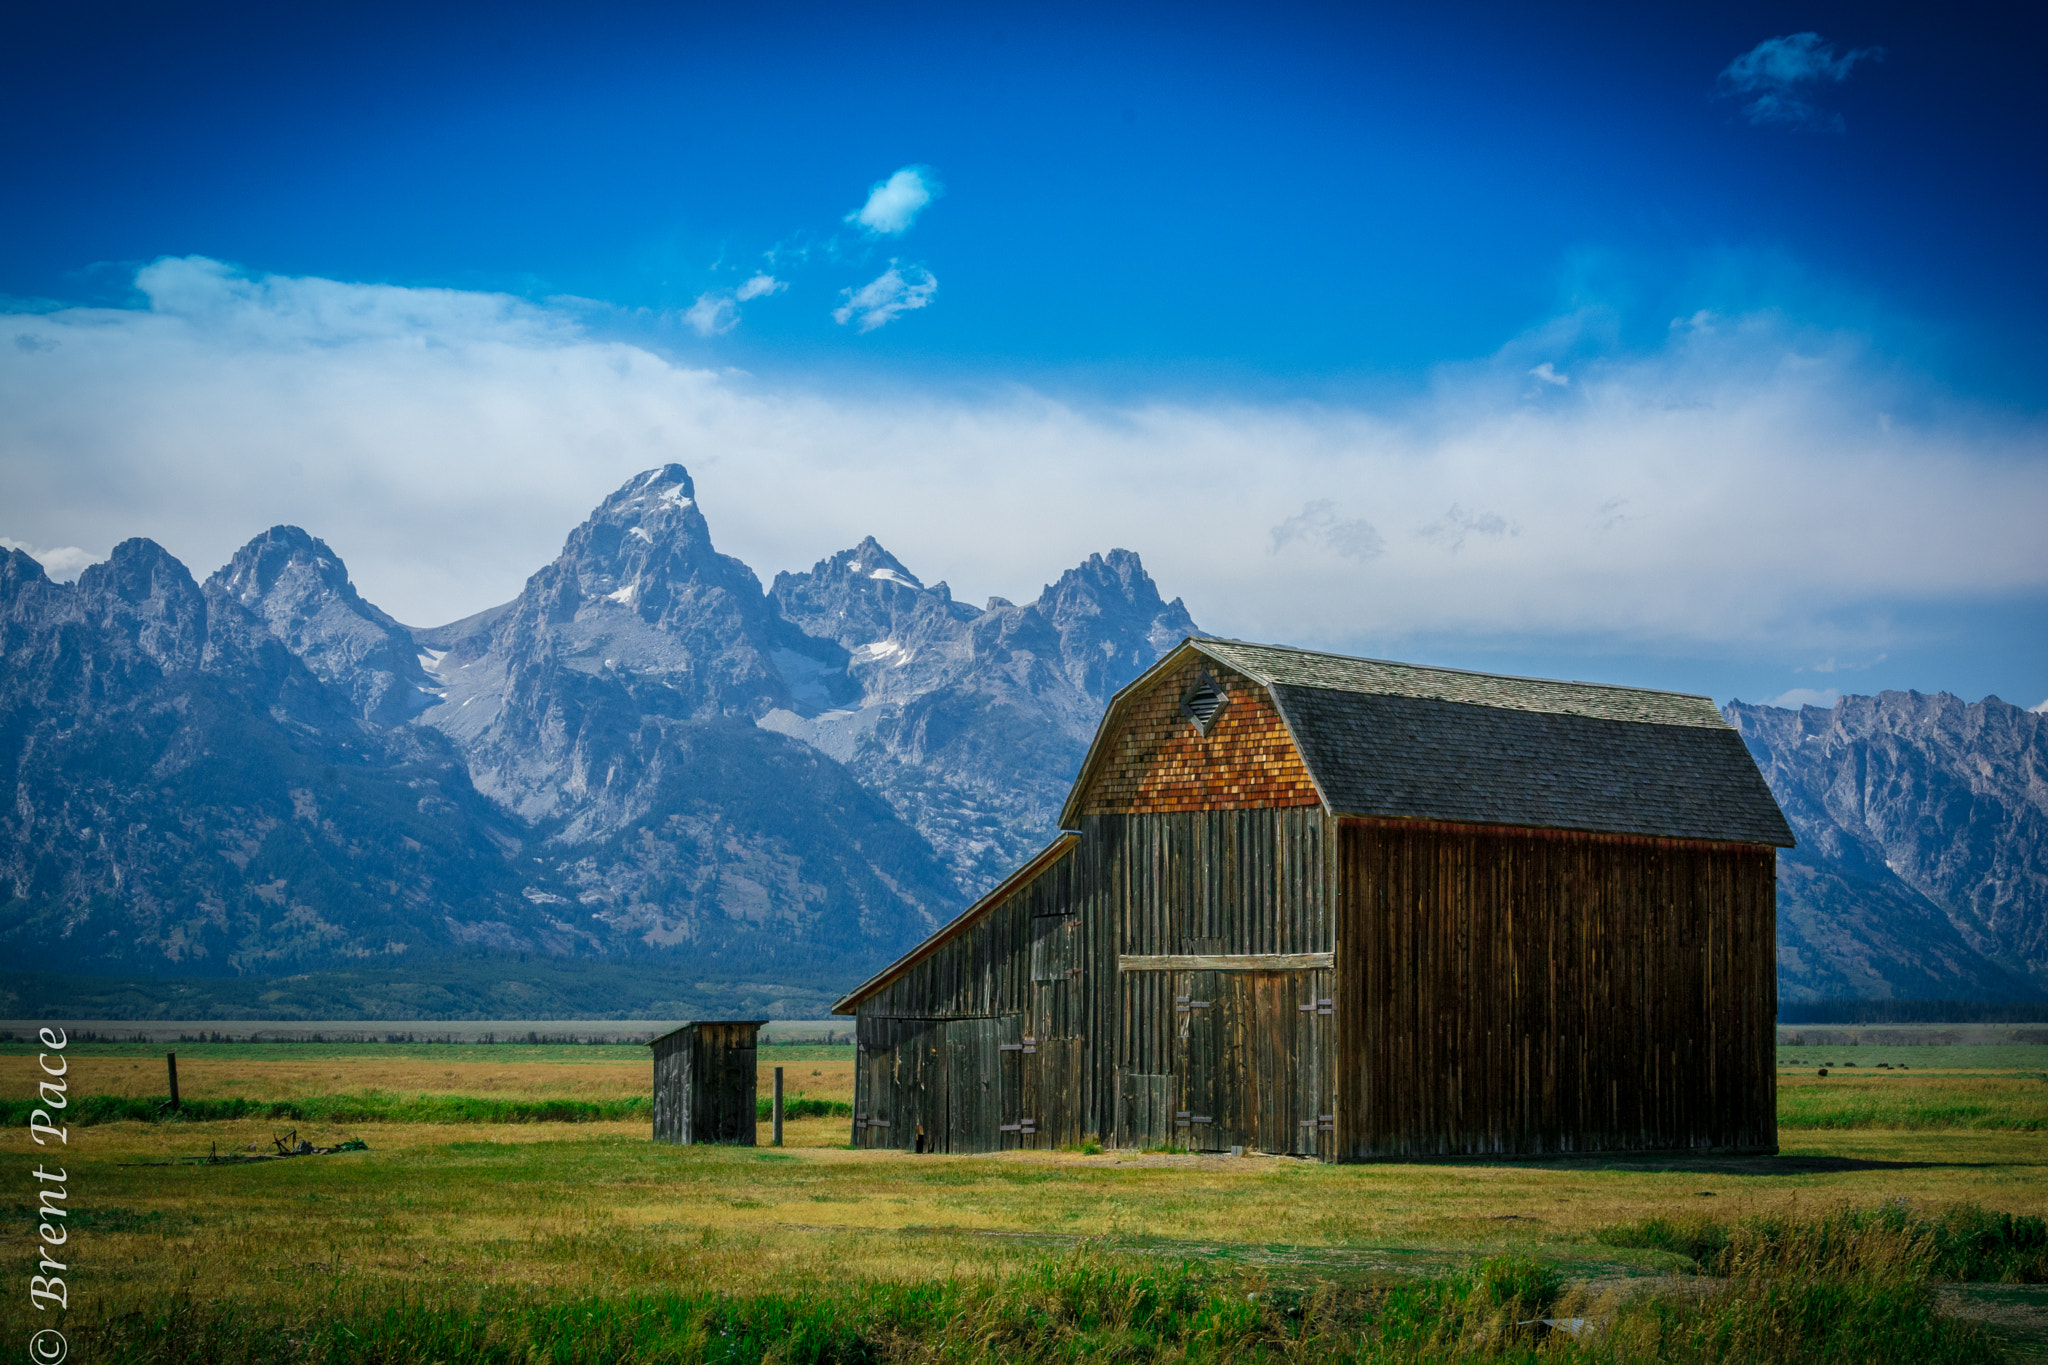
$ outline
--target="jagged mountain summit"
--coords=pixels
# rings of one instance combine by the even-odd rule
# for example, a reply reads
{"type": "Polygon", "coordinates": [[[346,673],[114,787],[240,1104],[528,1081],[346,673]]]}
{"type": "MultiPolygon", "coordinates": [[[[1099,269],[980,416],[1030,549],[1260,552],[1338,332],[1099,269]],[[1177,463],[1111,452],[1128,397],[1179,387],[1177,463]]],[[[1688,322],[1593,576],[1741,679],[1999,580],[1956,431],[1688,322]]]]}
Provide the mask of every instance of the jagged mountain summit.
{"type": "MultiPolygon", "coordinates": [[[[716,551],[688,471],[673,464],[635,477],[604,501],[514,602],[451,626],[416,632],[444,703],[421,718],[461,745],[479,790],[529,821],[561,821],[560,843],[610,838],[666,807],[662,783],[676,766],[663,747],[715,720],[745,720],[842,768],[911,826],[948,868],[947,889],[908,896],[920,921],[979,891],[1050,835],[1058,802],[1110,694],[1196,627],[1180,602],[1164,603],[1134,554],[1095,555],[1022,608],[1001,600],[978,612],[923,580],[871,537],[798,575],[783,573],[766,594],[747,566],[716,551]]],[[[729,745],[771,745],[727,731],[729,745]]],[[[650,922],[646,932],[664,936],[680,929],[650,922]]],[[[616,898],[611,878],[591,893],[616,898]]]]}
{"type": "Polygon", "coordinates": [[[844,672],[843,651],[805,636],[780,617],[749,567],[715,550],[688,471],[674,464],[635,477],[601,504],[512,603],[451,626],[415,632],[443,698],[419,723],[442,731],[464,751],[477,790],[538,829],[558,874],[573,885],[580,912],[616,938],[650,947],[711,944],[753,932],[854,948],[914,939],[958,906],[958,893],[928,845],[833,759],[752,723],[758,715],[796,703],[784,670],[803,678],[844,672]]]}
{"type": "MultiPolygon", "coordinates": [[[[1091,557],[1021,607],[997,598],[980,611],[954,601],[943,582],[928,590],[872,537],[801,574],[779,574],[770,591],[788,622],[845,650],[857,705],[769,711],[759,723],[792,735],[845,762],[941,851],[964,891],[989,886],[1053,834],[1060,804],[1109,698],[1182,638],[1202,633],[1180,601],[1164,602],[1136,555],[1122,549],[1091,557]]],[[[829,693],[839,680],[822,678],[829,693]]]]}
{"type": "Polygon", "coordinates": [[[445,703],[424,720],[462,745],[480,790],[529,821],[565,816],[594,834],[644,813],[623,783],[611,745],[628,744],[642,717],[667,723],[752,716],[791,699],[772,654],[793,633],[779,620],[749,567],[715,550],[687,471],[673,465],[637,477],[604,501],[568,538],[559,558],[533,575],[517,600],[472,619],[415,634],[445,703]]]}
{"type": "Polygon", "coordinates": [[[402,723],[436,703],[440,694],[423,670],[410,630],[359,597],[340,558],[322,541],[295,527],[277,525],[248,543],[206,583],[207,590],[230,599],[264,621],[270,631],[318,677],[347,693],[361,717],[387,725],[402,723]]]}
{"type": "Polygon", "coordinates": [[[2005,999],[2048,995],[2048,717],[1992,698],[1969,704],[1952,695],[1887,691],[1874,697],[1846,696],[1832,708],[1784,709],[1735,703],[1725,713],[1743,734],[1801,842],[1780,859],[1779,938],[1781,988],[1787,998],[1882,997],[2005,999]]]}

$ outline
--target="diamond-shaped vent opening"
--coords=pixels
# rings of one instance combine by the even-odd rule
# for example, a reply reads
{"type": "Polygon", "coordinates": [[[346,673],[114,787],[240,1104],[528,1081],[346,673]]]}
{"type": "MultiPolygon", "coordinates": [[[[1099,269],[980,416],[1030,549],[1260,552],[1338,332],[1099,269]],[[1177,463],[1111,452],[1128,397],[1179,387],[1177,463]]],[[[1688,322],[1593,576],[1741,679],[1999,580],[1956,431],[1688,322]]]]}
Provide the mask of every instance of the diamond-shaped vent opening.
{"type": "Polygon", "coordinates": [[[1183,712],[1205,736],[1227,702],[1227,694],[1205,671],[1190,686],[1180,699],[1183,712]]]}

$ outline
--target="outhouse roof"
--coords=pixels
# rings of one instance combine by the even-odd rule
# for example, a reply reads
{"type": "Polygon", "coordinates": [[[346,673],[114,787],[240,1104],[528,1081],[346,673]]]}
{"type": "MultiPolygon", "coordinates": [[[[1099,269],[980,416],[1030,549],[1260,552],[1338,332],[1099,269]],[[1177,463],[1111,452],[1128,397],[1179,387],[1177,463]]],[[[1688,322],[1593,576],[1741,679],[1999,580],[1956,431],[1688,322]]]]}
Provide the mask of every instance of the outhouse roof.
{"type": "Polygon", "coordinates": [[[1533,679],[1420,666],[1227,640],[1190,638],[1114,698],[1061,816],[1063,826],[1077,824],[1082,795],[1128,700],[1147,690],[1155,674],[1178,666],[1192,650],[1266,688],[1327,808],[1334,814],[1601,832],[1792,846],[1792,833],[1739,734],[1704,696],[1591,683],[1533,679]]]}
{"type": "Polygon", "coordinates": [[[706,1019],[686,1021],[657,1036],[648,1043],[650,1047],[666,1039],[695,1028],[707,1026],[763,1026],[772,1021],[764,1019],[714,1020],[706,1019]]]}

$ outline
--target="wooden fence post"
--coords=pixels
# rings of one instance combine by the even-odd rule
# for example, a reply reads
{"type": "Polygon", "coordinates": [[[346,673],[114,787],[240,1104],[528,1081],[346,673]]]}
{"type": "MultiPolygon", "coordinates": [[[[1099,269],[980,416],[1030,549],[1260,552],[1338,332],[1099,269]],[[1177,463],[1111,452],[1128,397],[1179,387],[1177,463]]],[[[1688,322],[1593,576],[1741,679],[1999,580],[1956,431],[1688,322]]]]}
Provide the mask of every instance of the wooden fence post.
{"type": "Polygon", "coordinates": [[[784,1067],[776,1066],[773,1072],[772,1099],[772,1146],[779,1147],[783,1145],[784,1085],[784,1067]]]}
{"type": "Polygon", "coordinates": [[[170,1098],[170,1108],[175,1111],[180,1108],[179,1090],[175,1052],[169,1052],[167,1056],[167,1063],[170,1098]]]}

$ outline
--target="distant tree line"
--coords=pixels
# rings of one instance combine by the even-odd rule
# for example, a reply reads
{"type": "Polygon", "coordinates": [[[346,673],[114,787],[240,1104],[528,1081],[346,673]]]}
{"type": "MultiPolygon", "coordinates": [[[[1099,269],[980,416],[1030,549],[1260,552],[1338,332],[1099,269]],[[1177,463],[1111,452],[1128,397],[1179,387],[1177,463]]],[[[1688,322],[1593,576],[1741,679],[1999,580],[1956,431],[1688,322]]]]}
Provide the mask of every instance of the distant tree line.
{"type": "Polygon", "coordinates": [[[1789,1025],[1829,1025],[1933,1023],[2026,1024],[2048,1022],[2048,1002],[2006,1002],[1886,999],[1868,1000],[1839,999],[1831,1000],[1779,1003],[1778,1022],[1789,1025]]]}

